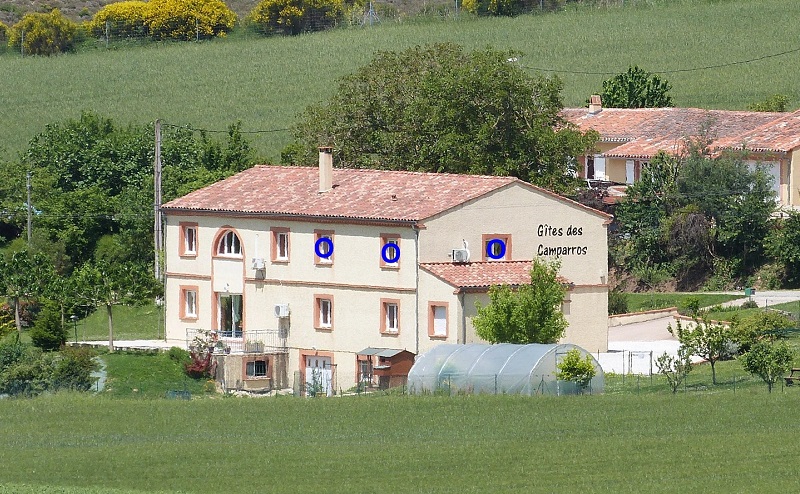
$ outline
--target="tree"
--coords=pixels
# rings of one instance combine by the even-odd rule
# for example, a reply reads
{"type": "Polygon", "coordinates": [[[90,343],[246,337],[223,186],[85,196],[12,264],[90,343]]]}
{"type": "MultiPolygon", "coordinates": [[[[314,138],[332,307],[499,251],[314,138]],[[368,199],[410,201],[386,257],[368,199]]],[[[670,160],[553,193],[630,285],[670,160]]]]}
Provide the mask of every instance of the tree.
{"type": "Polygon", "coordinates": [[[466,53],[461,46],[447,43],[409,49],[402,52],[379,52],[369,64],[340,80],[338,89],[328,102],[308,108],[294,128],[295,141],[283,151],[284,162],[312,164],[317,160],[319,146],[333,146],[336,162],[345,167],[513,176],[558,192],[570,191],[575,188],[576,157],[595,147],[599,135],[592,131],[584,134],[562,117],[561,81],[555,77],[531,77],[515,63],[519,53],[486,49],[466,53]]]}
{"type": "Polygon", "coordinates": [[[789,101],[789,97],[781,94],[774,94],[764,100],[748,105],[748,110],[758,112],[786,112],[789,101]]]}
{"type": "Polygon", "coordinates": [[[681,383],[685,380],[692,368],[690,351],[682,344],[678,350],[678,354],[674,357],[665,352],[655,360],[658,371],[667,379],[667,381],[674,395],[676,393],[681,383]]]}
{"type": "Polygon", "coordinates": [[[19,334],[22,330],[22,325],[20,315],[21,300],[30,299],[42,293],[47,282],[50,269],[49,259],[40,254],[30,254],[27,250],[7,252],[0,259],[0,295],[7,297],[11,300],[14,310],[14,321],[19,334]]]}
{"type": "Polygon", "coordinates": [[[548,261],[537,257],[533,262],[530,272],[532,282],[513,289],[507,285],[493,286],[489,289],[490,304],[484,307],[476,303],[478,313],[472,322],[479,337],[493,343],[514,343],[518,344],[537,343],[553,343],[562,337],[568,324],[561,310],[566,290],[558,275],[561,261],[548,261]]]}
{"type": "Polygon", "coordinates": [[[636,66],[629,67],[627,71],[602,82],[603,88],[601,99],[602,103],[605,107],[616,108],[650,108],[669,107],[673,106],[672,98],[667,93],[672,87],[667,81],[636,66]]]}
{"type": "Polygon", "coordinates": [[[790,369],[795,355],[785,342],[774,344],[764,341],[760,341],[752,346],[751,350],[739,357],[745,370],[760,377],[767,385],[770,393],[776,382],[780,377],[790,369]]]}
{"type": "Polygon", "coordinates": [[[584,359],[581,359],[581,354],[578,349],[570,349],[557,365],[558,370],[556,379],[574,382],[581,392],[586,388],[594,377],[596,372],[593,360],[591,356],[586,354],[584,359]]]}
{"type": "Polygon", "coordinates": [[[52,351],[57,350],[63,346],[67,339],[67,331],[64,321],[61,319],[58,308],[51,303],[48,303],[43,305],[35,323],[34,327],[30,332],[31,339],[33,344],[45,351],[52,351]]]}
{"type": "Polygon", "coordinates": [[[695,355],[703,358],[710,363],[712,371],[712,383],[717,385],[715,370],[716,362],[731,355],[731,346],[732,336],[729,329],[722,324],[711,322],[706,316],[702,318],[694,318],[692,324],[683,325],[680,320],[676,321],[675,329],[670,323],[667,331],[676,336],[689,355],[695,355]]]}
{"type": "Polygon", "coordinates": [[[147,268],[143,266],[129,263],[123,264],[116,263],[112,264],[105,261],[94,261],[85,263],[77,272],[77,283],[82,297],[88,305],[105,308],[107,316],[109,332],[109,350],[113,352],[114,346],[113,314],[112,309],[114,305],[129,304],[141,304],[159,293],[160,287],[147,268]]]}
{"type": "Polygon", "coordinates": [[[784,279],[794,286],[800,285],[800,212],[789,210],[785,218],[775,220],[765,241],[765,249],[768,255],[782,267],[784,279]]]}

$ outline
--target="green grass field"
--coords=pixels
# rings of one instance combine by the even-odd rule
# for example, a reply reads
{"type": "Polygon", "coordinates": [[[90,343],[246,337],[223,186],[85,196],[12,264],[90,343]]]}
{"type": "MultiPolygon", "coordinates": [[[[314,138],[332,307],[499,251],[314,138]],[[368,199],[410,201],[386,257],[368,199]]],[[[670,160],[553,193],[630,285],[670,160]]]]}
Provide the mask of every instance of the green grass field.
{"type": "MultiPolygon", "coordinates": [[[[418,22],[387,22],[371,28],[353,28],[296,37],[257,38],[238,36],[212,42],[179,44],[171,43],[86,50],[79,53],[47,58],[22,58],[10,52],[0,56],[0,104],[4,117],[0,132],[0,145],[9,159],[25,149],[29,140],[49,123],[77,117],[84,110],[96,111],[121,123],[145,123],[161,117],[166,123],[215,130],[241,120],[245,131],[272,131],[249,135],[260,156],[273,161],[290,138],[285,130],[308,104],[326,99],[335,90],[335,80],[369,61],[375,50],[395,50],[426,43],[452,41],[470,48],[492,47],[522,51],[520,64],[532,73],[557,73],[564,81],[564,104],[578,107],[591,93],[599,91],[603,80],[635,63],[651,71],[672,71],[748,60],[798,48],[798,42],[786,33],[800,32],[800,3],[781,0],[681,0],[621,8],[599,9],[580,8],[554,14],[475,19],[465,15],[457,20],[418,22]]],[[[687,72],[667,72],[676,105],[743,110],[748,104],[779,92],[790,96],[792,108],[800,103],[793,75],[800,71],[800,56],[784,55],[744,64],[687,72]]]]}
{"type": "MultiPolygon", "coordinates": [[[[112,312],[114,324],[114,340],[131,339],[164,339],[162,308],[151,305],[137,307],[121,306],[114,306],[112,312]]],[[[77,329],[77,338],[82,341],[103,340],[107,341],[109,335],[107,314],[103,307],[91,313],[88,317],[78,321],[76,326],[70,325],[68,340],[73,342],[77,329]]]]}
{"type": "Polygon", "coordinates": [[[739,295],[711,294],[699,292],[693,293],[661,293],[649,292],[647,293],[626,293],[628,308],[628,312],[634,312],[651,310],[672,307],[680,307],[687,299],[696,298],[700,300],[700,307],[707,307],[743,297],[739,295]]]}
{"type": "Polygon", "coordinates": [[[546,397],[526,398],[509,396],[409,397],[310,399],[275,398],[253,399],[211,399],[186,402],[159,400],[116,400],[90,396],[60,395],[31,400],[3,400],[0,404],[0,484],[28,486],[30,492],[38,492],[38,487],[67,488],[65,492],[104,488],[196,492],[588,492],[684,492],[690,485],[716,492],[793,492],[796,488],[796,434],[794,422],[786,417],[800,406],[800,389],[781,393],[707,395],[695,393],[673,395],[546,397]]]}

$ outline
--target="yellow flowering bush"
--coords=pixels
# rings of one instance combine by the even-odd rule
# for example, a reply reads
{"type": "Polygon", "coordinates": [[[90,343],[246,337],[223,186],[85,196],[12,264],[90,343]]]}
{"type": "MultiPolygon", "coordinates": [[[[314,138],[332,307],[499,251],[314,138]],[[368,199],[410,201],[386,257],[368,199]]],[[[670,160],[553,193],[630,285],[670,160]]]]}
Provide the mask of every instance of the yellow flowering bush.
{"type": "Polygon", "coordinates": [[[225,36],[228,31],[232,29],[236,21],[236,14],[231,10],[220,0],[152,0],[148,2],[147,17],[147,22],[151,36],[157,39],[175,39],[192,40],[197,37],[206,38],[216,36],[225,36]]]}
{"type": "Polygon", "coordinates": [[[286,34],[293,35],[308,31],[320,31],[334,26],[344,17],[344,5],[342,0],[262,0],[251,12],[247,19],[258,30],[266,34],[286,34]]]}
{"type": "Polygon", "coordinates": [[[0,22],[0,43],[6,43],[7,41],[7,34],[8,28],[4,23],[0,22]]]}
{"type": "Polygon", "coordinates": [[[92,19],[86,25],[87,29],[93,36],[100,37],[105,36],[106,22],[114,36],[121,37],[138,37],[148,35],[147,16],[149,7],[147,2],[136,0],[131,0],[108,4],[96,13],[92,19]]]}
{"type": "Polygon", "coordinates": [[[8,33],[8,45],[23,52],[27,55],[51,55],[72,50],[78,28],[77,24],[64,17],[57,8],[48,13],[26,13],[21,20],[12,26],[8,33]]]}

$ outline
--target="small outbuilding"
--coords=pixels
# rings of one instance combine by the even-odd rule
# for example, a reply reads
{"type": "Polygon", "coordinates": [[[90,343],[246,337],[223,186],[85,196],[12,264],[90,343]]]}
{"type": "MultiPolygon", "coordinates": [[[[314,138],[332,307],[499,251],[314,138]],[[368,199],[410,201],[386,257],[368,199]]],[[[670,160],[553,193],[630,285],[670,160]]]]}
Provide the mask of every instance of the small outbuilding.
{"type": "Polygon", "coordinates": [[[571,349],[577,349],[583,357],[589,355],[595,367],[596,374],[583,392],[594,394],[603,392],[604,376],[602,368],[593,356],[580,347],[570,344],[468,344],[464,345],[442,344],[419,356],[408,374],[408,393],[471,393],[541,395],[577,394],[582,391],[574,383],[557,379],[557,364],[571,349]]]}

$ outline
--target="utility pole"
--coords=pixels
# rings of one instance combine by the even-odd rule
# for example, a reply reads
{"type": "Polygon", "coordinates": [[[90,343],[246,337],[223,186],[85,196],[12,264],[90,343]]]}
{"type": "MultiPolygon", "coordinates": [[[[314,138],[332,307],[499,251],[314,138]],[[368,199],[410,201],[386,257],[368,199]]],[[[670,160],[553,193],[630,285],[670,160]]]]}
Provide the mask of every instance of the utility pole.
{"type": "Polygon", "coordinates": [[[161,178],[162,174],[161,151],[161,121],[157,119],[155,122],[155,150],[154,173],[154,259],[155,264],[154,267],[155,278],[159,281],[161,278],[160,258],[162,249],[162,222],[161,203],[162,197],[161,178]]]}
{"type": "Polygon", "coordinates": [[[31,248],[32,240],[32,216],[31,193],[31,173],[29,170],[26,175],[27,204],[27,244],[29,249],[31,248]]]}

